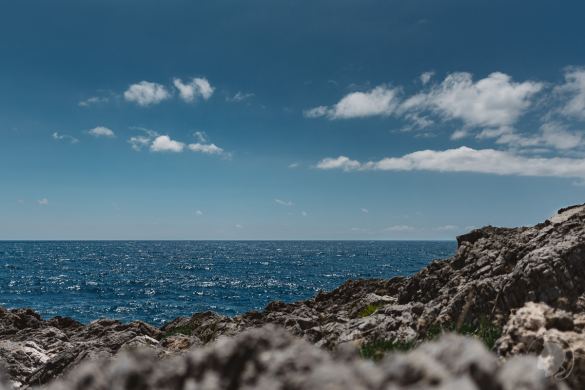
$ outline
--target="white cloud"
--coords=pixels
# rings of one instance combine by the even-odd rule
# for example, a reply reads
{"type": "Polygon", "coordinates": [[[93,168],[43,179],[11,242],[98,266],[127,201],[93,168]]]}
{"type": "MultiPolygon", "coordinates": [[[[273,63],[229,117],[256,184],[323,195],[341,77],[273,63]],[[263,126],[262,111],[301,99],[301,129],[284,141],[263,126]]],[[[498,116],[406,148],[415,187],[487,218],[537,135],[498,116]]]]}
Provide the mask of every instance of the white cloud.
{"type": "Polygon", "coordinates": [[[364,213],[368,214],[369,212],[370,211],[366,208],[361,208],[361,212],[364,213]]]}
{"type": "Polygon", "coordinates": [[[293,169],[298,168],[300,165],[300,163],[296,162],[294,162],[290,164],[289,163],[288,168],[293,169]]]}
{"type": "Polygon", "coordinates": [[[304,217],[308,216],[308,213],[305,211],[301,211],[301,215],[304,217]]]}
{"type": "Polygon", "coordinates": [[[410,131],[416,129],[424,129],[429,127],[435,124],[435,121],[426,116],[419,113],[406,113],[405,118],[411,125],[404,128],[403,127],[403,131],[410,131]]]}
{"type": "MultiPolygon", "coordinates": [[[[496,127],[513,125],[532,104],[532,97],[544,88],[542,83],[530,81],[514,82],[509,75],[499,72],[495,72],[482,79],[475,81],[470,73],[459,72],[450,74],[440,84],[435,84],[429,89],[416,94],[401,102],[400,97],[400,89],[381,85],[367,92],[354,92],[347,95],[333,106],[319,106],[305,111],[304,115],[309,118],[324,117],[331,119],[343,119],[376,116],[402,116],[418,127],[425,128],[435,123],[421,112],[431,112],[447,120],[461,120],[468,127],[496,127]]],[[[421,83],[426,84],[430,83],[433,74],[428,72],[421,75],[421,83]]]]}
{"type": "Polygon", "coordinates": [[[565,72],[565,83],[555,88],[555,90],[560,96],[566,100],[560,110],[561,113],[567,116],[583,120],[585,120],[585,68],[580,68],[570,67],[565,72]]]}
{"type": "Polygon", "coordinates": [[[89,106],[103,103],[107,103],[110,99],[106,97],[102,97],[94,96],[95,97],[90,97],[84,100],[78,102],[79,107],[89,107],[89,106]]]}
{"type": "Polygon", "coordinates": [[[420,75],[420,80],[423,85],[425,85],[432,79],[435,74],[435,72],[433,71],[427,71],[429,72],[425,72],[420,75]]]}
{"type": "Polygon", "coordinates": [[[156,137],[150,146],[150,150],[154,152],[173,152],[178,153],[183,151],[185,144],[181,142],[173,140],[167,135],[163,135],[156,137]]]}
{"type": "Polygon", "coordinates": [[[572,149],[582,145],[583,143],[583,133],[572,132],[568,131],[566,127],[558,123],[553,122],[543,123],[541,130],[542,134],[541,137],[542,141],[545,145],[549,145],[557,149],[572,149]]]}
{"type": "Polygon", "coordinates": [[[352,170],[359,169],[361,166],[360,162],[352,160],[345,156],[340,156],[336,158],[326,158],[322,160],[317,164],[317,168],[326,170],[331,169],[342,169],[347,171],[352,170]]]}
{"type": "Polygon", "coordinates": [[[316,118],[324,116],[327,116],[329,112],[329,108],[325,106],[319,106],[304,111],[304,116],[310,118],[316,118]]]}
{"type": "Polygon", "coordinates": [[[124,93],[125,100],[136,103],[141,106],[147,106],[157,104],[171,97],[170,93],[165,86],[157,83],[145,81],[142,81],[138,83],[131,85],[124,93]]]}
{"type": "Polygon", "coordinates": [[[136,151],[140,151],[143,148],[148,146],[152,140],[150,137],[144,136],[132,136],[128,141],[131,145],[132,149],[136,151]]]}
{"type": "Polygon", "coordinates": [[[499,128],[484,129],[477,136],[478,139],[486,139],[493,138],[497,144],[507,145],[513,148],[553,148],[559,150],[566,150],[573,149],[583,146],[585,139],[583,133],[573,132],[569,131],[564,125],[558,122],[547,122],[542,124],[538,132],[529,134],[524,134],[518,133],[516,129],[507,126],[499,128]]]}
{"type": "Polygon", "coordinates": [[[225,99],[229,102],[241,102],[250,99],[256,95],[253,93],[245,93],[240,91],[235,94],[236,95],[230,96],[229,96],[225,99]]]}
{"type": "Polygon", "coordinates": [[[200,97],[205,100],[207,100],[212,96],[215,89],[209,82],[206,78],[194,78],[186,83],[185,83],[179,78],[175,78],[173,81],[174,86],[178,89],[181,99],[187,102],[192,102],[200,97]]]}
{"type": "Polygon", "coordinates": [[[195,214],[199,216],[203,215],[203,212],[200,210],[196,210],[195,214]]]}
{"type": "Polygon", "coordinates": [[[399,157],[391,157],[376,161],[361,163],[343,156],[336,159],[327,158],[317,164],[318,169],[341,169],[346,171],[359,170],[405,171],[459,172],[468,172],[501,175],[554,177],[575,178],[585,178],[585,159],[554,157],[547,158],[543,157],[527,157],[516,155],[510,152],[491,149],[477,150],[465,146],[458,148],[441,151],[427,150],[419,151],[399,157]]]}
{"type": "Polygon", "coordinates": [[[56,140],[63,140],[68,141],[73,144],[77,143],[80,141],[78,139],[70,135],[66,134],[62,134],[58,132],[55,132],[52,134],[52,138],[56,140]]]}
{"type": "Polygon", "coordinates": [[[100,126],[98,126],[88,131],[89,134],[95,137],[100,137],[113,138],[115,137],[115,133],[110,129],[106,127],[100,126]]]}
{"type": "Polygon", "coordinates": [[[137,130],[142,132],[144,134],[131,137],[128,141],[130,144],[133,150],[138,151],[142,150],[143,148],[147,147],[151,144],[153,139],[160,135],[159,133],[153,130],[141,127],[133,127],[130,129],[137,130]]]}
{"type": "Polygon", "coordinates": [[[137,130],[142,130],[146,134],[131,137],[128,141],[134,150],[139,151],[148,146],[152,152],[173,152],[178,153],[182,152],[186,149],[195,152],[213,155],[220,155],[229,158],[231,157],[230,153],[225,152],[225,150],[213,143],[203,143],[207,141],[207,136],[205,132],[199,131],[195,132],[194,135],[200,142],[188,144],[177,140],[173,140],[167,135],[159,135],[156,131],[140,128],[137,130]]]}
{"type": "Polygon", "coordinates": [[[239,224],[235,224],[234,227],[237,229],[243,229],[243,225],[239,224]]]}
{"type": "Polygon", "coordinates": [[[455,131],[454,131],[451,136],[450,139],[455,141],[458,140],[462,139],[468,136],[469,132],[467,129],[459,129],[455,131]]]}
{"type": "Polygon", "coordinates": [[[49,200],[47,198],[43,198],[38,200],[37,201],[38,205],[45,206],[49,204],[49,200]]]}
{"type": "Polygon", "coordinates": [[[288,207],[292,207],[294,204],[291,200],[287,201],[279,199],[274,199],[275,203],[276,203],[280,205],[288,207]]]}
{"type": "Polygon", "coordinates": [[[188,145],[189,149],[194,152],[198,152],[206,154],[217,154],[219,155],[224,153],[223,149],[214,144],[193,143],[188,145]]]}
{"type": "Polygon", "coordinates": [[[475,127],[486,126],[497,127],[513,125],[518,119],[532,104],[532,97],[544,87],[542,83],[527,81],[520,83],[512,81],[510,76],[500,72],[495,72],[480,80],[474,82],[471,74],[466,72],[459,72],[448,75],[441,84],[436,85],[427,92],[420,93],[406,100],[401,107],[402,111],[430,109],[446,119],[456,119],[461,120],[468,126],[475,127]]]}
{"type": "Polygon", "coordinates": [[[330,107],[322,106],[307,110],[303,113],[306,117],[313,118],[325,116],[331,119],[344,119],[375,116],[387,116],[393,114],[399,103],[399,90],[386,86],[381,85],[367,92],[354,92],[349,94],[344,97],[336,104],[330,107]]]}

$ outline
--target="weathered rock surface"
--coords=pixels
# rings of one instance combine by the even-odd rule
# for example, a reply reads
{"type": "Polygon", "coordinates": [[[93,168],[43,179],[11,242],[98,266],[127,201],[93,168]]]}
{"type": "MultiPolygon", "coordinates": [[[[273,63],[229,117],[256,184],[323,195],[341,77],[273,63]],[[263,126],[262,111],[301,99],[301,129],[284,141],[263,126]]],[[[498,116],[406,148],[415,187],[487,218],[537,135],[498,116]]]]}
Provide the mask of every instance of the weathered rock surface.
{"type": "MultiPolygon", "coordinates": [[[[158,348],[161,331],[143,322],[134,322],[126,324],[110,320],[99,320],[85,326],[71,319],[57,317],[44,322],[39,315],[31,310],[7,310],[0,308],[0,361],[15,387],[31,384],[39,385],[47,382],[84,360],[89,360],[112,356],[122,349],[143,345],[147,345],[158,348]]],[[[165,352],[159,348],[161,353],[165,352]]]]}
{"type": "Polygon", "coordinates": [[[458,250],[452,258],[433,262],[412,277],[398,277],[388,280],[369,280],[349,281],[332,292],[318,294],[314,299],[295,303],[271,302],[263,312],[253,312],[231,318],[211,313],[199,313],[189,318],[180,318],[166,325],[163,330],[168,331],[178,326],[193,328],[193,335],[206,343],[220,335],[234,335],[247,328],[260,326],[267,323],[278,324],[318,345],[333,348],[341,343],[351,341],[359,343],[382,339],[408,340],[417,337],[433,325],[449,325],[463,322],[472,323],[484,318],[495,321],[503,327],[512,311],[531,301],[542,302],[571,311],[585,311],[585,206],[578,206],[561,210],[553,218],[533,227],[513,228],[484,227],[458,237],[458,250]],[[360,316],[360,311],[374,303],[378,310],[367,316],[360,316]]]}
{"type": "Polygon", "coordinates": [[[233,338],[223,338],[209,347],[196,349],[180,357],[161,361],[154,355],[142,352],[121,355],[114,360],[107,360],[86,364],[60,381],[49,386],[49,390],[66,390],[79,389],[96,390],[119,389],[288,389],[310,390],[345,389],[482,389],[489,390],[504,389],[549,390],[567,388],[562,384],[549,381],[538,368],[533,358],[514,359],[500,366],[495,357],[480,342],[459,336],[445,336],[437,342],[423,344],[416,350],[409,353],[392,355],[377,365],[348,352],[332,354],[273,326],[263,328],[249,330],[233,338]]]}
{"type": "MultiPolygon", "coordinates": [[[[44,384],[55,378],[69,373],[82,362],[90,360],[101,374],[91,380],[115,387],[112,382],[120,365],[132,365],[137,358],[134,349],[148,350],[142,370],[158,365],[153,361],[176,359],[169,366],[185,367],[184,378],[190,378],[192,356],[221,354],[221,346],[202,348],[222,336],[242,336],[226,343],[241,343],[245,338],[243,332],[270,324],[277,325],[323,350],[306,346],[292,348],[297,342],[283,335],[291,349],[284,348],[289,357],[295,351],[323,356],[328,365],[339,365],[339,379],[352,372],[352,380],[359,380],[364,363],[339,361],[324,351],[340,349],[380,340],[409,341],[423,339],[429,330],[438,326],[450,328],[487,320],[504,328],[504,334],[497,344],[497,351],[504,358],[526,352],[541,353],[549,340],[561,341],[580,354],[585,308],[585,206],[577,206],[561,210],[549,220],[533,227],[513,228],[484,227],[458,237],[458,251],[452,258],[433,262],[413,276],[381,280],[349,281],[333,291],[319,294],[312,299],[294,303],[272,302],[263,311],[228,317],[208,312],[177,319],[158,329],[141,322],[125,324],[109,320],[98,320],[86,326],[66,317],[43,320],[31,310],[0,310],[0,359],[13,385],[25,387],[44,384]],[[121,354],[126,356],[114,364],[110,357],[121,354]]],[[[181,386],[191,383],[198,384],[196,388],[245,388],[213,381],[224,380],[223,366],[246,366],[256,353],[266,354],[255,350],[235,356],[229,363],[216,362],[213,367],[201,368],[202,372],[216,372],[217,379],[203,379],[195,374],[195,382],[185,379],[181,386]]],[[[515,370],[531,372],[534,361],[522,358],[485,371],[501,378],[514,377],[515,370]]],[[[381,388],[390,383],[398,389],[412,384],[424,389],[430,382],[400,382],[409,375],[397,373],[396,382],[358,383],[355,388],[381,388]]],[[[491,387],[480,387],[475,380],[456,375],[447,380],[457,380],[460,388],[508,389],[507,381],[492,383],[491,387]]],[[[567,381],[574,388],[585,388],[583,361],[574,358],[576,365],[567,381]]],[[[153,368],[148,375],[143,370],[131,380],[147,379],[150,387],[159,375],[166,378],[167,373],[153,368]]],[[[436,363],[416,359],[411,368],[422,375],[436,363]]],[[[397,370],[419,352],[394,356],[396,367],[387,370],[397,370]]],[[[517,380],[527,381],[526,389],[538,388],[526,375],[517,380]]],[[[288,363],[293,371],[302,366],[304,357],[299,356],[299,362],[288,363]]],[[[299,388],[296,384],[288,386],[271,376],[283,388],[299,388]]],[[[484,353],[486,362],[496,361],[494,356],[484,353]]],[[[461,342],[460,348],[469,349],[471,344],[461,342]]],[[[366,378],[376,378],[375,368],[366,378]]],[[[416,349],[430,354],[426,346],[416,349]]],[[[334,384],[337,377],[327,370],[334,384]]]]}
{"type": "Polygon", "coordinates": [[[547,375],[559,380],[564,380],[574,388],[581,389],[585,383],[585,313],[572,313],[559,309],[555,309],[543,303],[530,303],[513,313],[505,327],[503,335],[497,342],[496,349],[499,355],[503,357],[531,354],[540,354],[540,367],[544,369],[547,375]]]}

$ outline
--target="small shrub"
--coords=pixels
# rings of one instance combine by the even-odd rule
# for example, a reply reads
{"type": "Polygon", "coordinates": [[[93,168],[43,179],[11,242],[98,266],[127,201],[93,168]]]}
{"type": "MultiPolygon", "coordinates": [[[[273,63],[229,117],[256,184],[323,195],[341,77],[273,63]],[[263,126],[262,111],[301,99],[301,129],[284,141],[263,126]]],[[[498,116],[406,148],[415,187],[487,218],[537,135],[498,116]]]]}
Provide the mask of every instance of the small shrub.
{"type": "Polygon", "coordinates": [[[192,333],[194,329],[195,328],[191,325],[182,325],[184,326],[179,326],[172,329],[166,332],[163,336],[163,338],[165,338],[176,335],[180,334],[183,335],[191,336],[192,333]]]}

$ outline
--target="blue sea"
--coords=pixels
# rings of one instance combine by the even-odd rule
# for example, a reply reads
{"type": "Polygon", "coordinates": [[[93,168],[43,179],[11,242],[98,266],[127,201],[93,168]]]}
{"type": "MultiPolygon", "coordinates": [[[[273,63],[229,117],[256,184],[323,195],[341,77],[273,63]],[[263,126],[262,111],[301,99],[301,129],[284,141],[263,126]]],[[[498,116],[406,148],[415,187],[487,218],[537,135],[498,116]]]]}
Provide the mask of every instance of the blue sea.
{"type": "Polygon", "coordinates": [[[455,253],[456,243],[448,241],[183,241],[66,241],[16,242],[0,241],[0,305],[8,308],[31,307],[46,318],[58,315],[71,317],[86,323],[102,317],[114,318],[126,321],[138,319],[157,325],[177,317],[208,310],[231,315],[262,308],[273,299],[291,302],[311,297],[321,290],[332,290],[348,279],[369,278],[388,278],[399,275],[409,275],[419,270],[432,260],[450,256],[455,253]]]}

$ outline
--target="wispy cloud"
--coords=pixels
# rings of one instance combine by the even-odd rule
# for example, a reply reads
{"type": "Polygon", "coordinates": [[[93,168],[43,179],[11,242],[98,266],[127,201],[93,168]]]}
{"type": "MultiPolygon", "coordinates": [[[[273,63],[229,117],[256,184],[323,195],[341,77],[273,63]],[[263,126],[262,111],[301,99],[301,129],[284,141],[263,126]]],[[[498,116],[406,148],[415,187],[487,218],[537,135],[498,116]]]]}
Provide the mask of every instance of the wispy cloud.
{"type": "Polygon", "coordinates": [[[68,141],[73,144],[77,143],[80,141],[78,139],[72,136],[67,134],[63,134],[58,132],[53,132],[52,137],[53,139],[61,141],[68,141]]]}
{"type": "Polygon", "coordinates": [[[569,117],[585,120],[585,67],[570,67],[565,70],[565,82],[561,85],[556,87],[554,91],[558,94],[563,101],[563,105],[558,110],[563,114],[569,117]]]}
{"type": "Polygon", "coordinates": [[[43,206],[47,206],[49,204],[49,200],[47,198],[44,198],[37,200],[37,204],[43,206]]]}
{"type": "Polygon", "coordinates": [[[236,103],[251,99],[256,95],[253,93],[246,93],[239,91],[236,94],[229,96],[226,97],[226,101],[230,102],[234,102],[236,103]]]}
{"type": "Polygon", "coordinates": [[[221,155],[225,153],[224,149],[223,149],[212,143],[211,144],[193,143],[188,145],[189,150],[206,154],[212,154],[221,155]]]}
{"type": "Polygon", "coordinates": [[[445,232],[446,231],[451,231],[458,230],[459,228],[459,226],[455,225],[447,224],[449,225],[444,225],[435,227],[434,230],[439,231],[445,232]]]}
{"type": "Polygon", "coordinates": [[[369,213],[369,210],[366,208],[361,208],[361,212],[367,214],[369,213]]]}
{"type": "Polygon", "coordinates": [[[421,83],[424,85],[428,84],[431,80],[434,77],[435,73],[434,71],[428,71],[423,73],[419,76],[421,83]]]}
{"type": "Polygon", "coordinates": [[[207,143],[208,141],[208,137],[205,131],[196,131],[193,135],[197,140],[200,143],[207,143]]]}
{"type": "Polygon", "coordinates": [[[274,202],[280,205],[288,207],[291,207],[295,204],[292,201],[288,200],[284,200],[276,198],[275,200],[274,198],[274,202]]]}
{"type": "Polygon", "coordinates": [[[78,106],[83,107],[88,107],[99,104],[107,103],[110,99],[107,97],[93,96],[86,99],[82,100],[78,102],[78,106]]]}
{"type": "Polygon", "coordinates": [[[392,171],[421,171],[444,172],[471,172],[487,174],[525,176],[559,177],[570,178],[585,178],[585,159],[554,157],[527,157],[506,151],[500,151],[492,149],[486,149],[478,150],[467,147],[454,148],[442,151],[428,150],[419,151],[399,157],[388,157],[377,161],[361,162],[344,157],[322,159],[317,165],[317,169],[340,169],[346,171],[362,171],[369,170],[392,171]]]}
{"type": "Polygon", "coordinates": [[[140,127],[133,127],[130,129],[140,131],[142,132],[142,134],[130,137],[128,141],[134,151],[140,151],[144,148],[149,147],[153,139],[160,135],[159,133],[153,130],[140,127]]]}
{"type": "Polygon", "coordinates": [[[584,142],[584,137],[582,132],[570,131],[567,126],[559,122],[552,121],[543,123],[538,131],[528,134],[522,134],[517,132],[514,128],[504,127],[493,129],[485,129],[478,134],[475,138],[482,139],[494,139],[497,144],[504,145],[514,148],[523,148],[527,149],[534,148],[550,148],[558,150],[565,150],[574,149],[583,146],[584,142]]]}
{"type": "Polygon", "coordinates": [[[383,230],[387,232],[410,232],[416,230],[413,226],[407,225],[392,225],[394,226],[390,226],[384,229],[383,230]]]}
{"type": "Polygon", "coordinates": [[[142,81],[138,83],[130,85],[128,89],[124,93],[124,97],[126,101],[133,102],[144,107],[157,104],[170,98],[171,94],[165,86],[157,83],[145,81],[142,81]]]}

